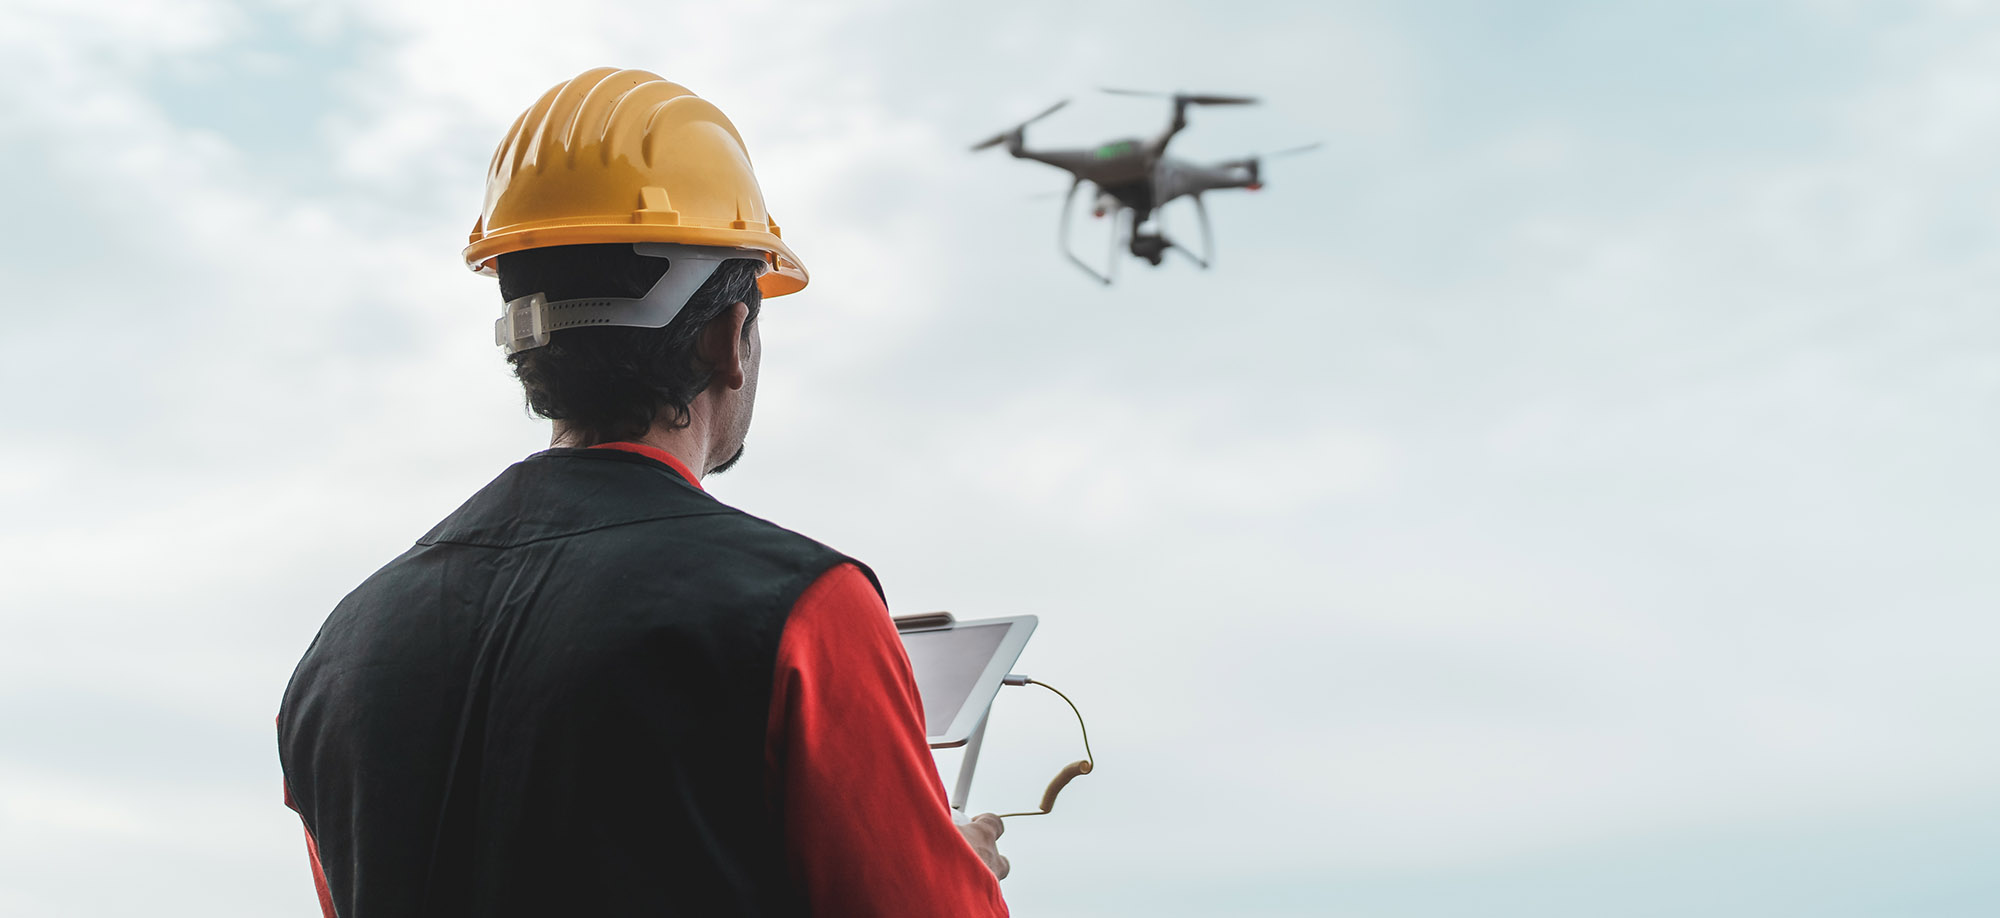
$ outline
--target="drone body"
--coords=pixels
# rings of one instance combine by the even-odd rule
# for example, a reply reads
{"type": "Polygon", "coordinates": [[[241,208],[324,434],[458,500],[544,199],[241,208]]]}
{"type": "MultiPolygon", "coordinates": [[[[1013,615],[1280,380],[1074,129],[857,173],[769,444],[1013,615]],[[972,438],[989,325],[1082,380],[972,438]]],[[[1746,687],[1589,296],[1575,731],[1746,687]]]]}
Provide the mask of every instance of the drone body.
{"type": "MultiPolygon", "coordinates": [[[[1132,255],[1158,266],[1168,250],[1179,251],[1205,269],[1213,263],[1213,236],[1201,194],[1218,189],[1260,189],[1261,157],[1255,156],[1203,165],[1165,155],[1169,143],[1187,125],[1186,112],[1190,105],[1254,105],[1253,97],[1174,94],[1172,119],[1166,129],[1152,139],[1120,139],[1087,149],[1035,150],[1025,146],[1025,127],[1067,106],[1066,100],[971,148],[976,151],[1004,144],[1012,156],[1045,163],[1068,172],[1073,180],[1064,199],[1057,246],[1070,261],[1105,285],[1112,283],[1118,258],[1115,250],[1102,273],[1072,253],[1068,241],[1071,205],[1078,191],[1088,182],[1097,191],[1092,213],[1113,218],[1113,243],[1118,242],[1118,220],[1130,214],[1129,232],[1124,241],[1132,255]],[[1182,196],[1194,201],[1203,232],[1203,255],[1197,256],[1150,224],[1159,208],[1182,196]]],[[[1117,94],[1150,94],[1123,90],[1105,90],[1117,94]]],[[[1284,153],[1305,152],[1316,144],[1284,153]]]]}

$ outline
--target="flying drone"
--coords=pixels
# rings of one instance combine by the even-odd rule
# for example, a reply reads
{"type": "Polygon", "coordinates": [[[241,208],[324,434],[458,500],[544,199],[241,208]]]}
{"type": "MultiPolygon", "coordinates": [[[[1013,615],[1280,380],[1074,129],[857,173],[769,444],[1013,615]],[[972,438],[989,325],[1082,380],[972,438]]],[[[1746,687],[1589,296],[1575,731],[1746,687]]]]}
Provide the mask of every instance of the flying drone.
{"type": "Polygon", "coordinates": [[[1121,139],[1087,149],[1033,150],[1025,147],[1024,128],[1066,107],[1067,99],[972,147],[975,152],[1004,144],[1011,156],[1049,164],[1070,173],[1073,180],[1065,196],[1058,231],[1058,249],[1073,263],[1106,286],[1112,283],[1116,272],[1120,220],[1129,212],[1129,227],[1124,240],[1131,254],[1158,267],[1169,250],[1179,252],[1206,270],[1214,261],[1213,236],[1202,193],[1229,188],[1260,189],[1262,160],[1316,150],[1318,143],[1269,154],[1203,165],[1166,156],[1170,141],[1188,125],[1187,110],[1192,105],[1256,105],[1254,97],[1179,93],[1171,94],[1122,89],[1103,89],[1110,94],[1167,97],[1173,101],[1173,117],[1164,131],[1152,139],[1121,139]],[[1094,217],[1112,216],[1112,250],[1102,273],[1077,256],[1068,243],[1073,201],[1086,182],[1095,190],[1094,217]],[[1184,197],[1191,199],[1199,217],[1203,239],[1202,254],[1198,256],[1167,236],[1153,217],[1168,202],[1184,197]]]}

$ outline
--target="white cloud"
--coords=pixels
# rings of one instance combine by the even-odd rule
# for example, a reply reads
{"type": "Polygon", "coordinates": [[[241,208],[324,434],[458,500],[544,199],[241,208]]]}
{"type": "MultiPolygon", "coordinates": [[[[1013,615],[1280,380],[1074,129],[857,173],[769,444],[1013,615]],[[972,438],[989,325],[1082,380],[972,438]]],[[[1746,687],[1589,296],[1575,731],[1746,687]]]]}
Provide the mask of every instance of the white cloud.
{"type": "Polygon", "coordinates": [[[933,431],[933,447],[953,465],[939,470],[991,491],[998,502],[1031,507],[1048,516],[1084,520],[1118,531],[1144,525],[1146,520],[1195,512],[1223,512],[1240,518],[1267,519],[1324,512],[1328,500],[1381,486],[1392,468],[1391,447],[1380,437],[1366,433],[1319,429],[1303,418],[1299,429],[1248,433],[1230,429],[1227,403],[1195,399],[1179,404],[1124,398],[1076,385],[1035,391],[933,431]]]}

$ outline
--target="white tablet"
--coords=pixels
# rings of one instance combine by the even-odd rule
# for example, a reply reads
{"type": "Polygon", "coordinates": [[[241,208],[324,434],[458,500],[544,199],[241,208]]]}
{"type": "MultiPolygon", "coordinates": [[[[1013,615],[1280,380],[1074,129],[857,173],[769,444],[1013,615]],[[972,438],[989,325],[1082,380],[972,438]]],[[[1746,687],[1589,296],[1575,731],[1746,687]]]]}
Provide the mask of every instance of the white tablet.
{"type": "Polygon", "coordinates": [[[967,743],[1039,621],[1032,615],[962,621],[955,620],[948,612],[899,617],[895,621],[913,668],[924,709],[928,744],[934,748],[956,747],[967,743]]]}

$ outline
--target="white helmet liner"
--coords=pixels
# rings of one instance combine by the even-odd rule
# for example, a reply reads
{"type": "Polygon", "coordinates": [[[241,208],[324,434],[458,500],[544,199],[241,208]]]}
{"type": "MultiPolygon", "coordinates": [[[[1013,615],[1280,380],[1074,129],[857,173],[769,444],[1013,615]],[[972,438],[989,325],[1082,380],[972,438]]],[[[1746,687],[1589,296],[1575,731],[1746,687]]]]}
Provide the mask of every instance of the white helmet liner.
{"type": "Polygon", "coordinates": [[[656,328],[668,326],[724,260],[749,259],[758,263],[760,276],[769,266],[765,254],[755,250],[667,243],[634,243],[634,252],[640,256],[669,259],[669,267],[644,296],[635,298],[577,298],[550,302],[539,292],[508,301],[495,325],[495,343],[509,355],[548,344],[553,331],[584,326],[616,326],[656,328]]]}

